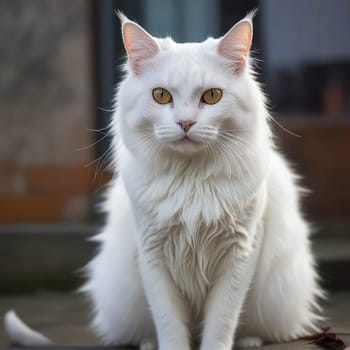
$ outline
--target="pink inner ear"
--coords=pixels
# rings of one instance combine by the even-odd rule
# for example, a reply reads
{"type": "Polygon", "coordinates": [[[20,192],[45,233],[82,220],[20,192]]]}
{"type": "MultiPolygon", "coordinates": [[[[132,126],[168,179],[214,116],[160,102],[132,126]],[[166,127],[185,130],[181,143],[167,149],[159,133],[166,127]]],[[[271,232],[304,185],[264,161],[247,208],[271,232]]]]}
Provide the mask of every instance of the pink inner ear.
{"type": "Polygon", "coordinates": [[[252,40],[252,23],[248,20],[242,20],[229,30],[221,40],[219,47],[219,53],[225,57],[233,61],[235,65],[235,71],[239,71],[243,68],[251,46],[252,40]]]}
{"type": "Polygon", "coordinates": [[[142,68],[144,61],[151,58],[157,54],[159,50],[158,46],[154,39],[144,30],[140,26],[133,22],[127,22],[123,24],[123,37],[124,45],[133,69],[135,73],[139,73],[142,68]]]}

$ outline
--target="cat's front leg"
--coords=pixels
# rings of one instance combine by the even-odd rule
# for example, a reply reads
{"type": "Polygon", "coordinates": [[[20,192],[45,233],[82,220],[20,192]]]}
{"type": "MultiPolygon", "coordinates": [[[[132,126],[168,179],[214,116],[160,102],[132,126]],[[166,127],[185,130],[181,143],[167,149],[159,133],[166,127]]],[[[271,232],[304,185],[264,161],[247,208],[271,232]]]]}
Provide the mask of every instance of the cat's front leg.
{"type": "Polygon", "coordinates": [[[152,313],[156,328],[158,345],[159,350],[190,350],[190,345],[187,324],[188,317],[185,304],[171,278],[164,262],[164,256],[160,249],[149,249],[144,246],[140,249],[139,255],[140,269],[145,291],[152,313]]]}
{"type": "Polygon", "coordinates": [[[234,248],[229,252],[223,265],[222,273],[220,275],[208,296],[205,308],[205,316],[203,334],[200,350],[231,350],[233,346],[234,337],[243,303],[254,273],[260,249],[261,233],[259,234],[252,249],[248,254],[242,254],[239,249],[234,248]]]}

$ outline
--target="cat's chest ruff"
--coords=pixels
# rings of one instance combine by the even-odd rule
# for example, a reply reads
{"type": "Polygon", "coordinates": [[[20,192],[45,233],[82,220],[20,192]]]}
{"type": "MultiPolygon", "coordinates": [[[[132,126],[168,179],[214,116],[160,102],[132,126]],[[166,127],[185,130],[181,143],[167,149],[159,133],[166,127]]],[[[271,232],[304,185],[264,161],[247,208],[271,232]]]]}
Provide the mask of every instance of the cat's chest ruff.
{"type": "Polygon", "coordinates": [[[143,234],[142,240],[144,248],[148,250],[155,250],[161,254],[172,278],[176,286],[189,301],[195,314],[199,315],[203,302],[229,252],[235,251],[239,254],[244,254],[251,244],[249,235],[247,231],[255,206],[255,201],[254,197],[238,202],[234,185],[221,179],[199,181],[193,178],[180,178],[162,177],[149,182],[140,193],[138,198],[139,204],[138,210],[147,229],[143,234]]]}
{"type": "Polygon", "coordinates": [[[167,228],[163,228],[162,252],[171,277],[182,294],[187,298],[197,315],[200,311],[200,307],[217,275],[221,265],[229,252],[237,241],[238,236],[235,232],[234,223],[228,220],[226,223],[222,222],[207,224],[201,221],[189,228],[185,223],[180,222],[176,225],[172,225],[167,228]]]}
{"type": "Polygon", "coordinates": [[[144,182],[139,191],[139,203],[143,210],[158,222],[172,222],[176,224],[179,221],[190,227],[197,226],[202,222],[208,225],[213,224],[225,217],[233,214],[234,208],[237,203],[237,192],[233,183],[227,179],[215,178],[201,179],[194,176],[181,177],[168,175],[158,178],[154,178],[144,182]]]}

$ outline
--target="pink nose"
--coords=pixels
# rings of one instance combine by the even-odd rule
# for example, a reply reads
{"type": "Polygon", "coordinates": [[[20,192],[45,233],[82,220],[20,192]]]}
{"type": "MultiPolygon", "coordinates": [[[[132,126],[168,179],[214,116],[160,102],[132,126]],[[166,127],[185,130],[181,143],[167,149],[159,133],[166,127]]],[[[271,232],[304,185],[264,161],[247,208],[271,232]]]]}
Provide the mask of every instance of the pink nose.
{"type": "Polygon", "coordinates": [[[181,120],[177,122],[176,123],[185,131],[183,132],[188,132],[189,129],[195,124],[196,124],[196,121],[186,120],[181,120]]]}

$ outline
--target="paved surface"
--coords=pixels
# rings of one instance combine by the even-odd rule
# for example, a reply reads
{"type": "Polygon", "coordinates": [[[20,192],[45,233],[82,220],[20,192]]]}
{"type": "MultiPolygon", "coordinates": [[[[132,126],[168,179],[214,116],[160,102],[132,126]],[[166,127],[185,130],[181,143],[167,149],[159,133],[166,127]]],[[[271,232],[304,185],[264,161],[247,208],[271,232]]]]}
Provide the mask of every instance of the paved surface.
{"type": "MultiPolygon", "coordinates": [[[[88,309],[87,304],[79,295],[44,293],[45,292],[31,295],[15,296],[0,296],[0,315],[4,314],[7,309],[15,309],[20,317],[24,319],[30,326],[46,335],[56,343],[67,345],[64,349],[74,349],[74,346],[89,346],[91,350],[100,343],[88,328],[88,309]]],[[[324,326],[329,326],[342,337],[346,344],[350,345],[350,336],[341,334],[350,334],[350,292],[338,292],[331,295],[328,302],[325,305],[326,313],[328,320],[324,326]]],[[[262,348],[265,350],[293,350],[316,349],[316,346],[309,346],[304,342],[293,342],[295,343],[267,345],[262,348]]],[[[9,344],[9,340],[5,334],[1,323],[0,330],[0,348],[6,348],[9,344]]],[[[60,346],[53,349],[59,350],[60,346]]]]}

